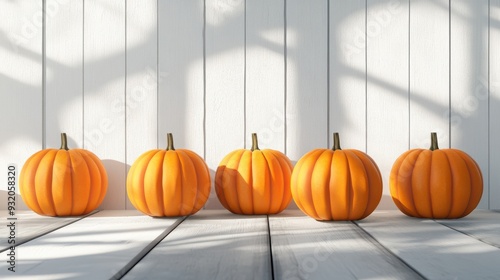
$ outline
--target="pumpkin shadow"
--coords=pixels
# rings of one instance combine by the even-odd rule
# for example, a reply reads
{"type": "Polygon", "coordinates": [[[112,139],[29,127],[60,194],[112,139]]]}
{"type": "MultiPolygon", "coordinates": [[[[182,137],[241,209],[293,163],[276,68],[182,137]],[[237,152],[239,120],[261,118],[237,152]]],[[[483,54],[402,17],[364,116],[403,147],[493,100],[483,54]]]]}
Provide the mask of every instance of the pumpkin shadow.
{"type": "Polygon", "coordinates": [[[116,210],[130,209],[126,205],[130,203],[127,196],[126,189],[126,176],[130,167],[130,165],[120,161],[109,159],[101,159],[102,162],[106,170],[108,177],[108,187],[106,195],[103,201],[97,209],[116,210]]]}
{"type": "Polygon", "coordinates": [[[383,194],[379,203],[376,209],[377,210],[396,210],[397,208],[391,196],[387,194],[383,194]]]}
{"type": "MultiPolygon", "coordinates": [[[[1,190],[0,191],[0,201],[5,202],[7,201],[8,193],[7,191],[1,190]]],[[[3,215],[5,213],[2,213],[2,217],[3,215]]]]}
{"type": "Polygon", "coordinates": [[[210,168],[209,168],[211,183],[210,193],[208,199],[202,209],[216,210],[220,210],[225,209],[221,203],[220,202],[216,194],[215,187],[215,175],[216,171],[214,169],[210,168]]]}

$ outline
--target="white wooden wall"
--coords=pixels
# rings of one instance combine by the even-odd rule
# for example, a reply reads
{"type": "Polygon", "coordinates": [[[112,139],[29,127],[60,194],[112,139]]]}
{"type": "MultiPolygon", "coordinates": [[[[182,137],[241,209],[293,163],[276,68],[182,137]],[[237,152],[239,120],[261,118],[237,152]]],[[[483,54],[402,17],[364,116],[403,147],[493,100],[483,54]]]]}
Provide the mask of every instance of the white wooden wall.
{"type": "MultiPolygon", "coordinates": [[[[295,162],[310,149],[332,146],[332,132],[340,131],[343,147],[367,151],[378,163],[384,178],[384,197],[378,209],[395,209],[389,194],[387,181],[393,161],[407,149],[429,146],[430,131],[438,131],[441,148],[454,147],[464,150],[477,160],[482,170],[485,182],[480,208],[500,209],[500,87],[500,20],[500,0],[164,0],[17,0],[0,2],[0,205],[5,206],[7,164],[15,163],[19,171],[28,156],[43,148],[59,146],[59,134],[64,131],[70,136],[70,147],[83,147],[96,153],[103,161],[109,173],[110,185],[102,209],[132,209],[124,190],[128,168],[140,154],[150,149],[166,147],[166,132],[174,132],[176,147],[192,149],[206,159],[213,175],[222,156],[235,149],[250,147],[250,133],[257,132],[260,137],[260,147],[283,151],[295,162]]],[[[221,208],[213,191],[206,208],[221,208]]]]}

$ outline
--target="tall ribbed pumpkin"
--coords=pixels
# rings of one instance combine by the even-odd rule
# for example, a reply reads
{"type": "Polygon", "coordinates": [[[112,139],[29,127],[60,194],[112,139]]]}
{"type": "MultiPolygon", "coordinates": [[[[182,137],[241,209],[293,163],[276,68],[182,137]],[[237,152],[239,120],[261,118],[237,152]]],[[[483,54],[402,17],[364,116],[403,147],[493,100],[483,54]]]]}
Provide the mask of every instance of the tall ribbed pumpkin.
{"type": "Polygon", "coordinates": [[[90,151],[83,149],[68,149],[66,133],[61,133],[61,149],[44,149],[32,155],[25,163],[21,172],[19,185],[22,198],[29,208],[40,215],[55,216],[77,216],[86,214],[96,209],[101,203],[106,195],[108,180],[106,171],[99,158],[90,151]]]}
{"type": "Polygon", "coordinates": [[[481,198],[483,190],[483,180],[479,165],[468,155],[459,149],[438,149],[437,133],[431,133],[431,149],[412,149],[402,154],[395,162],[391,170],[390,183],[390,192],[396,206],[405,214],[413,217],[442,219],[447,218],[460,218],[465,216],[475,209],[481,198]]]}
{"type": "Polygon", "coordinates": [[[225,208],[236,214],[275,214],[281,212],[287,207],[291,200],[290,187],[290,178],[292,169],[292,165],[289,159],[282,153],[278,151],[269,149],[260,150],[258,146],[257,136],[254,132],[252,135],[252,146],[251,150],[243,149],[238,149],[226,155],[217,168],[215,180],[216,192],[218,199],[225,208]]]}
{"type": "Polygon", "coordinates": [[[206,164],[202,158],[194,152],[186,149],[174,149],[172,133],[168,133],[167,138],[167,150],[157,149],[151,150],[144,153],[138,157],[129,170],[127,178],[127,193],[131,202],[136,209],[148,215],[157,217],[168,216],[170,217],[190,215],[195,213],[201,209],[209,197],[211,185],[209,170],[206,164]]]}
{"type": "Polygon", "coordinates": [[[293,198],[298,207],[306,214],[317,220],[357,220],[365,218],[373,212],[380,201],[382,193],[382,181],[380,172],[374,160],[365,153],[354,149],[341,150],[340,145],[339,134],[334,132],[334,145],[332,149],[316,149],[309,152],[299,159],[292,173],[291,188],[293,198]]]}

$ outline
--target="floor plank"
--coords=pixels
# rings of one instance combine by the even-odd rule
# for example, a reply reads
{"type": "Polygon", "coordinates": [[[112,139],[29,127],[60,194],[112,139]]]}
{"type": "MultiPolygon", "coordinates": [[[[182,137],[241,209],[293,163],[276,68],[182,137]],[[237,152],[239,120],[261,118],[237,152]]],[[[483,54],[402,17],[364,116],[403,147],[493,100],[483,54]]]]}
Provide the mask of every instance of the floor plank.
{"type": "Polygon", "coordinates": [[[332,222],[319,222],[296,211],[289,211],[277,216],[270,216],[270,223],[275,279],[417,279],[421,279],[419,275],[378,244],[357,226],[353,223],[340,221],[332,222]]]}
{"type": "Polygon", "coordinates": [[[168,218],[163,219],[153,218],[132,210],[125,211],[121,210],[103,211],[19,246],[16,253],[18,260],[15,274],[7,270],[5,261],[0,263],[0,279],[7,279],[13,275],[18,279],[46,279],[109,279],[122,269],[158,236],[171,227],[176,226],[176,222],[184,218],[168,218]]]}
{"type": "Polygon", "coordinates": [[[486,210],[474,210],[472,213],[465,217],[460,219],[446,220],[437,220],[438,223],[442,224],[479,240],[487,244],[500,248],[500,213],[486,210]]]}
{"type": "MultiPolygon", "coordinates": [[[[82,218],[83,217],[63,217],[57,218],[39,215],[29,210],[22,210],[20,211],[16,211],[16,216],[17,220],[14,221],[16,225],[15,245],[19,245],[23,243],[69,224],[70,224],[82,218]]],[[[12,245],[8,243],[8,238],[0,238],[0,253],[6,250],[12,245]]],[[[11,230],[6,226],[2,226],[0,229],[0,236],[5,237],[10,236],[9,231],[11,230]]],[[[7,226],[10,223],[4,215],[0,216],[0,220],[5,221],[7,226]]]]}
{"type": "Polygon", "coordinates": [[[267,220],[266,216],[244,216],[231,214],[225,210],[202,210],[193,216],[189,217],[170,234],[122,279],[242,279],[257,279],[261,280],[272,279],[269,245],[267,220]]]}
{"type": "Polygon", "coordinates": [[[500,249],[477,240],[432,220],[411,218],[396,211],[380,211],[356,223],[385,247],[389,249],[410,266],[428,279],[500,279],[500,249]]]}

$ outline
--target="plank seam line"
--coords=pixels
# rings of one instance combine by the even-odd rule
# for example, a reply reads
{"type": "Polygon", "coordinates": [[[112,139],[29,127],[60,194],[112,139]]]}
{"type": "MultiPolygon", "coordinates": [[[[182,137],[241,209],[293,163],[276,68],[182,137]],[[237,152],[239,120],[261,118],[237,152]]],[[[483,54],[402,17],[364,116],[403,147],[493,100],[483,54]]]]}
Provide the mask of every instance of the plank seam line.
{"type": "Polygon", "coordinates": [[[243,32],[244,41],[243,46],[243,54],[244,52],[243,59],[243,146],[247,149],[247,135],[246,137],[247,131],[247,94],[247,2],[248,1],[244,0],[243,6],[244,4],[243,21],[244,21],[243,32]]]}
{"type": "MultiPolygon", "coordinates": [[[[331,68],[330,61],[330,54],[331,56],[330,49],[331,45],[330,42],[331,38],[330,37],[330,15],[331,17],[330,8],[330,1],[327,1],[327,35],[326,33],[327,41],[327,92],[326,96],[327,100],[326,104],[327,110],[327,116],[326,121],[327,127],[326,132],[327,130],[326,144],[328,148],[330,145],[330,140],[329,142],[331,132],[330,128],[331,122],[330,124],[331,109],[330,102],[331,96],[330,98],[331,90],[331,76],[330,78],[331,73],[330,66],[331,68]]],[[[333,138],[332,141],[333,143],[333,138]]]]}
{"type": "Polygon", "coordinates": [[[477,236],[473,234],[462,231],[449,225],[443,223],[436,220],[432,220],[436,223],[446,227],[459,233],[467,236],[479,241],[483,243],[497,248],[500,249],[500,245],[484,240],[478,236],[477,236]]]}
{"type": "Polygon", "coordinates": [[[363,228],[356,222],[358,221],[351,221],[355,226],[361,230],[363,235],[362,237],[364,238],[372,244],[383,252],[388,254],[393,257],[407,267],[413,272],[417,275],[423,279],[428,279],[416,269],[396,254],[391,250],[378,241],[375,237],[363,228]]]}
{"type": "MultiPolygon", "coordinates": [[[[55,228],[26,239],[26,240],[19,242],[18,243],[16,239],[16,247],[20,246],[26,243],[56,231],[62,228],[70,225],[84,219],[97,213],[101,210],[97,210],[90,213],[80,217],[74,220],[62,225],[55,228]]],[[[1,253],[9,249],[10,245],[9,247],[0,250],[0,254],[1,253]]]]}
{"type": "Polygon", "coordinates": [[[160,31],[160,23],[159,12],[160,14],[159,0],[157,0],[156,3],[156,146],[158,150],[159,148],[159,136],[160,126],[159,122],[160,116],[159,111],[160,113],[160,83],[158,82],[160,77],[160,38],[159,40],[160,36],[159,37],[160,31]]]}
{"type": "Polygon", "coordinates": [[[411,21],[412,17],[411,16],[411,1],[408,1],[408,38],[407,36],[408,44],[408,81],[407,88],[408,86],[407,95],[407,99],[408,121],[408,136],[407,149],[410,149],[411,145],[411,138],[412,140],[411,130],[412,126],[411,125],[412,121],[411,100],[412,95],[411,92],[412,87],[411,86],[411,77],[412,79],[411,70],[411,41],[412,43],[411,36],[412,34],[411,29],[412,26],[411,21]]]}
{"type": "Polygon", "coordinates": [[[491,71],[491,65],[490,67],[491,59],[491,44],[490,40],[491,32],[491,2],[492,1],[488,0],[488,22],[487,35],[488,39],[487,44],[487,76],[487,91],[488,95],[487,99],[488,107],[488,126],[487,135],[488,142],[487,146],[488,154],[487,153],[488,159],[487,169],[488,175],[487,181],[488,189],[488,198],[487,205],[489,210],[492,204],[491,191],[491,149],[491,71]]]}
{"type": "Polygon", "coordinates": [[[365,73],[364,78],[364,102],[365,110],[364,116],[365,142],[364,149],[365,153],[368,153],[368,117],[368,61],[368,53],[367,32],[368,10],[368,0],[365,0],[364,7],[364,63],[364,69],[365,73]]]}
{"type": "MultiPolygon", "coordinates": [[[[128,23],[127,18],[128,6],[126,1],[124,1],[124,49],[124,93],[124,124],[124,163],[125,161],[124,168],[124,178],[126,183],[128,170],[127,171],[128,155],[128,137],[127,120],[128,112],[127,99],[128,95],[127,91],[128,87],[128,82],[129,82],[127,78],[129,73],[128,68],[128,49],[127,45],[128,37],[127,35],[128,31],[128,23]]],[[[128,199],[127,190],[124,193],[124,209],[128,209],[127,204],[128,199]]]]}
{"type": "MultiPolygon", "coordinates": [[[[202,31],[203,43],[203,55],[202,53],[203,59],[203,121],[202,119],[203,127],[203,158],[206,162],[207,158],[207,100],[206,96],[207,94],[207,90],[206,63],[206,24],[206,0],[203,0],[203,27],[202,31]]],[[[205,209],[205,206],[202,207],[205,209]]]]}
{"type": "Polygon", "coordinates": [[[449,0],[448,3],[448,40],[448,69],[449,73],[448,82],[448,110],[449,114],[448,119],[448,147],[452,147],[452,103],[451,105],[452,99],[452,11],[451,0],[449,0]]]}
{"type": "Polygon", "coordinates": [[[85,148],[85,134],[86,136],[85,129],[85,1],[82,1],[82,45],[81,68],[82,66],[81,73],[81,100],[82,104],[81,108],[82,108],[81,115],[82,119],[81,126],[82,135],[81,133],[81,146],[84,150],[85,148]]]}
{"type": "Polygon", "coordinates": [[[271,273],[271,279],[273,280],[275,279],[274,268],[274,263],[272,245],[272,239],[269,219],[269,215],[266,215],[267,219],[268,235],[269,245],[270,255],[271,273]]]}
{"type": "Polygon", "coordinates": [[[287,154],[287,122],[288,124],[287,117],[287,103],[288,99],[287,96],[288,92],[288,88],[287,84],[288,80],[287,75],[288,75],[287,64],[288,55],[287,50],[287,12],[287,1],[285,0],[283,2],[283,40],[283,50],[284,68],[283,79],[284,77],[283,100],[283,131],[284,135],[283,139],[284,149],[283,151],[286,156],[287,154]]]}
{"type": "Polygon", "coordinates": [[[47,143],[46,136],[47,132],[47,123],[46,125],[47,117],[46,99],[47,95],[47,74],[46,43],[46,28],[47,30],[46,23],[47,22],[46,15],[46,9],[47,5],[46,0],[42,0],[42,44],[41,49],[42,47],[42,122],[42,149],[46,149],[47,143]]]}
{"type": "Polygon", "coordinates": [[[147,255],[161,242],[184,221],[186,220],[188,216],[184,216],[184,217],[177,220],[174,224],[170,226],[166,229],[152,241],[146,246],[133,258],[121,269],[114,275],[109,280],[116,280],[121,279],[131,270],[147,255]]]}

